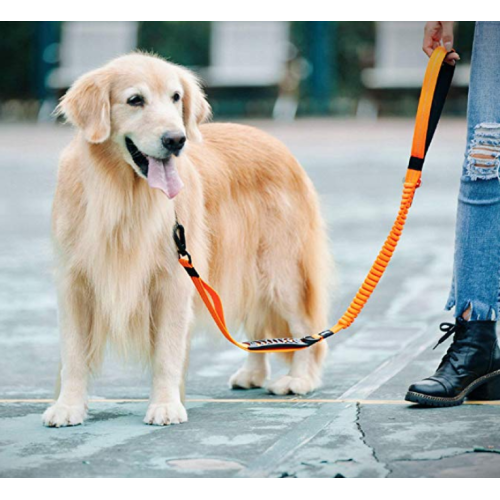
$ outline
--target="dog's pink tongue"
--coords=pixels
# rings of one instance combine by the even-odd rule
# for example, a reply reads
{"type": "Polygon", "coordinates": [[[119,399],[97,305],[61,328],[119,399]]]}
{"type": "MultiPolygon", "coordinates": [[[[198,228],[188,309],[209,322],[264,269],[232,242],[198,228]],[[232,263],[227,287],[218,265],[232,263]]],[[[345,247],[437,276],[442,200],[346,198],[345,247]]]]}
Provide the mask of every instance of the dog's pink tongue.
{"type": "Polygon", "coordinates": [[[176,167],[172,158],[165,160],[159,160],[151,157],[147,157],[149,162],[147,180],[150,187],[161,189],[167,196],[170,199],[174,198],[182,189],[184,185],[178,174],[176,167]]]}

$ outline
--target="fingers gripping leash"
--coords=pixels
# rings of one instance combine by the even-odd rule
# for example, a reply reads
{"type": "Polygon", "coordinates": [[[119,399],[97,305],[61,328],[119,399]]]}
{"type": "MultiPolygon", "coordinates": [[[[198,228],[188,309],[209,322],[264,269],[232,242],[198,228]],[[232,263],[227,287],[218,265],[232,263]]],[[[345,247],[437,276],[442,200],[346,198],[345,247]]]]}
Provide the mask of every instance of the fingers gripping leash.
{"type": "Polygon", "coordinates": [[[412,204],[416,189],[420,186],[422,170],[426,154],[438,123],[453,76],[454,66],[443,63],[448,53],[444,47],[437,47],[429,60],[423,83],[417,111],[410,161],[407,169],[399,211],[396,219],[375,261],[347,310],[334,326],[320,333],[307,336],[299,339],[293,338],[281,338],[267,339],[249,342],[239,342],[232,337],[226,325],[222,303],[216,291],[199,276],[192,263],[191,256],[187,251],[184,227],[177,222],[174,227],[173,236],[179,256],[179,261],[193,282],[203,302],[223,335],[232,343],[245,351],[260,352],[287,352],[305,349],[347,328],[354,322],[373,292],[388,266],[403,231],[408,212],[412,204]]]}

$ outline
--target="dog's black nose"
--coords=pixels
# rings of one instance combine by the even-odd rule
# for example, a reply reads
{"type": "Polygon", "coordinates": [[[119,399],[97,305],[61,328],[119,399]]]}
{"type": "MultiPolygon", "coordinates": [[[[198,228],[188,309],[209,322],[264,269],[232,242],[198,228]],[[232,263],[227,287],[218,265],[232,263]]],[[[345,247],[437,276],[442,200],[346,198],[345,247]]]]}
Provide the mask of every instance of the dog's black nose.
{"type": "Polygon", "coordinates": [[[173,133],[167,132],[162,136],[161,140],[163,147],[171,153],[178,154],[184,146],[186,141],[186,136],[182,133],[173,133]]]}

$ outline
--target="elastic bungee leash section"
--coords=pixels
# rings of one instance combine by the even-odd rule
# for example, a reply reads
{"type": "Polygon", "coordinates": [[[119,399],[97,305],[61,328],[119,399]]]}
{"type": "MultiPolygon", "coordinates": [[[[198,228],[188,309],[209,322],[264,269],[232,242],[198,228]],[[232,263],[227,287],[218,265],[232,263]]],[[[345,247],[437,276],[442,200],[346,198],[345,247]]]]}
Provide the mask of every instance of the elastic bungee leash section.
{"type": "Polygon", "coordinates": [[[174,227],[173,236],[179,255],[179,262],[184,268],[191,279],[203,302],[225,338],[242,350],[256,352],[288,352],[307,348],[347,328],[354,322],[373,292],[388,266],[402,233],[416,190],[420,186],[422,170],[426,154],[436,129],[453,76],[454,67],[444,62],[448,52],[442,47],[437,47],[429,60],[423,83],[417,111],[411,154],[406,174],[400,207],[397,217],[383,246],[375,261],[347,310],[333,327],[320,333],[300,338],[284,338],[266,339],[249,342],[240,342],[234,339],[227,328],[221,300],[216,291],[201,278],[193,266],[191,257],[187,250],[184,227],[177,222],[174,227]]]}

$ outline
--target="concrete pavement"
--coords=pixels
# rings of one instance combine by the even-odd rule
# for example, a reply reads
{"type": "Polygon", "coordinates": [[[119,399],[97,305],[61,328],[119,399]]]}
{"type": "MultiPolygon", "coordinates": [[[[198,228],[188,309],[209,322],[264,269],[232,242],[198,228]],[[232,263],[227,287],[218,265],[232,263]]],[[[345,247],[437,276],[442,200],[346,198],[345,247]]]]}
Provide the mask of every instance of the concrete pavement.
{"type": "MultiPolygon", "coordinates": [[[[82,427],[59,429],[42,428],[40,415],[51,397],[58,364],[58,342],[55,294],[51,276],[50,211],[58,153],[72,133],[63,127],[0,124],[0,350],[0,476],[40,477],[109,476],[152,477],[329,477],[500,476],[499,406],[495,404],[468,404],[458,408],[422,410],[402,401],[408,384],[432,372],[447,347],[431,350],[439,335],[438,323],[452,317],[443,311],[451,275],[456,196],[465,141],[465,122],[445,120],[440,124],[424,171],[424,180],[414,202],[403,238],[384,279],[357,322],[348,330],[331,339],[323,388],[304,398],[270,396],[264,390],[230,391],[227,380],[240,364],[245,354],[222,340],[195,338],[187,387],[189,423],[160,429],[142,424],[149,387],[149,375],[136,366],[124,365],[111,356],[91,389],[90,419],[82,427]]],[[[342,314],[373,261],[396,215],[411,142],[412,120],[385,120],[374,122],[323,120],[302,120],[291,124],[255,123],[282,139],[299,158],[319,190],[338,269],[339,289],[331,304],[331,325],[342,314]]],[[[286,368],[274,362],[274,375],[286,368]]]]}

